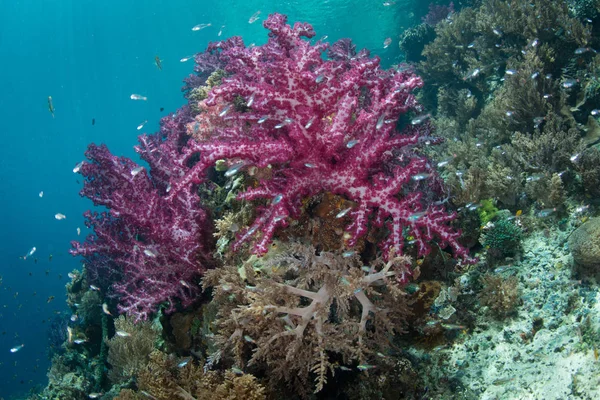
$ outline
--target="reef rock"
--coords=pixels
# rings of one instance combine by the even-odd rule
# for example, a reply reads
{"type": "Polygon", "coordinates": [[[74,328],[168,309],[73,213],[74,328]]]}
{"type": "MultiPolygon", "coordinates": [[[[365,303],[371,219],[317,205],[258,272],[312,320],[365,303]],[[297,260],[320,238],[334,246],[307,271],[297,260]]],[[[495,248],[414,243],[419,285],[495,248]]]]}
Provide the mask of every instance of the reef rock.
{"type": "Polygon", "coordinates": [[[600,217],[591,219],[575,230],[569,239],[569,248],[570,248],[575,262],[580,265],[585,267],[600,266],[600,217]]]}

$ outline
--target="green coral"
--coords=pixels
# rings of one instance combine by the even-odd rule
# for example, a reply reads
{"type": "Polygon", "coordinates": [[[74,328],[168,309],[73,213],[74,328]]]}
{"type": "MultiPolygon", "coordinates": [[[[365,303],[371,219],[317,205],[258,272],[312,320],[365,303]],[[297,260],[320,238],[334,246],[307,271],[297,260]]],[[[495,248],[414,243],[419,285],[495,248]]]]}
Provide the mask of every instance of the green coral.
{"type": "Polygon", "coordinates": [[[480,202],[481,206],[478,211],[482,226],[484,226],[496,218],[497,214],[499,210],[495,205],[494,199],[485,199],[480,202]]]}
{"type": "Polygon", "coordinates": [[[523,233],[520,227],[507,218],[499,218],[493,225],[483,236],[482,241],[484,247],[488,250],[488,254],[491,259],[501,259],[514,256],[520,251],[523,233]]]}
{"type": "Polygon", "coordinates": [[[422,52],[425,46],[426,45],[434,40],[436,36],[434,28],[431,26],[425,23],[409,28],[403,32],[400,38],[399,45],[400,49],[405,53],[405,61],[410,62],[415,62],[423,60],[422,52]]]}

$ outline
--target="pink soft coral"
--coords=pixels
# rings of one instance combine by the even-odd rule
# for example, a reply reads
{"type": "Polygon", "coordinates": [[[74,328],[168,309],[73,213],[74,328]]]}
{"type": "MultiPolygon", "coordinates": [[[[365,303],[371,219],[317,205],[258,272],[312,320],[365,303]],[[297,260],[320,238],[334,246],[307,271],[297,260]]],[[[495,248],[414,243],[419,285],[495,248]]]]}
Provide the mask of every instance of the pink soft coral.
{"type": "MultiPolygon", "coordinates": [[[[378,58],[369,58],[365,51],[358,54],[345,42],[337,47],[352,50],[350,56],[334,57],[339,52],[332,52],[332,59],[324,60],[322,55],[329,45],[318,40],[314,45],[304,38],[311,38],[316,34],[309,24],[286,25],[286,16],[272,13],[263,24],[270,31],[268,43],[262,46],[246,47],[240,42],[222,51],[218,56],[229,76],[211,91],[205,105],[228,104],[217,108],[223,120],[219,125],[210,120],[215,132],[204,140],[191,140],[183,151],[182,163],[198,159],[189,174],[173,181],[172,198],[191,183],[206,180],[206,170],[220,158],[272,169],[271,177],[259,180],[258,186],[242,192],[238,198],[248,200],[268,199],[251,226],[240,234],[233,248],[256,235],[254,249],[257,254],[265,253],[276,229],[287,225],[289,217],[296,218],[301,214],[301,199],[326,191],[343,195],[357,204],[349,213],[352,221],[347,231],[351,247],[367,231],[369,223],[387,227],[389,235],[381,245],[385,253],[392,249],[400,253],[408,235],[413,236],[420,255],[428,254],[431,240],[437,238],[442,246],[450,246],[456,255],[467,259],[467,251],[458,242],[459,233],[448,226],[454,215],[445,213],[441,205],[435,205],[423,193],[438,182],[428,160],[414,152],[415,147],[429,140],[427,124],[410,126],[401,133],[396,130],[399,118],[419,107],[411,91],[423,85],[421,78],[411,73],[381,70],[378,58]],[[246,107],[239,106],[240,97],[246,102],[246,107]]],[[[195,124],[215,115],[211,113],[197,115],[195,124]]]]}

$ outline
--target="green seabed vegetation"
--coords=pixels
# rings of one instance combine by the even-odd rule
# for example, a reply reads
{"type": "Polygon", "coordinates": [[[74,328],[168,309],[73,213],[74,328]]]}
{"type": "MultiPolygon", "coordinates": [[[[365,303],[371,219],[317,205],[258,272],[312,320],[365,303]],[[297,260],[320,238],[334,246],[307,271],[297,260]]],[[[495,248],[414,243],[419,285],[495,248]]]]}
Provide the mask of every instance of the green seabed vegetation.
{"type": "MultiPolygon", "coordinates": [[[[600,223],[597,217],[600,198],[600,53],[600,1],[486,0],[461,2],[439,20],[411,27],[401,35],[398,43],[408,59],[397,68],[413,68],[425,81],[417,96],[443,144],[422,150],[437,167],[448,188],[448,208],[459,213],[454,224],[464,232],[461,241],[480,260],[472,265],[459,264],[437,246],[427,257],[412,261],[419,272],[409,284],[364,278],[390,268],[390,261],[375,257],[365,266],[359,253],[343,254],[344,219],[335,217],[349,205],[343,197],[326,194],[305,200],[303,217],[278,233],[268,253],[262,258],[229,250],[236,231],[252,222],[253,205],[234,200],[236,191],[253,181],[246,173],[225,179],[223,186],[202,193],[216,217],[217,258],[221,266],[206,273],[202,281],[204,293],[193,306],[167,315],[159,311],[153,320],[134,323],[129,317],[103,314],[104,294],[90,288],[86,270],[74,271],[67,287],[68,305],[80,320],[54,353],[47,387],[29,399],[277,399],[281,398],[348,399],[583,399],[600,397],[593,377],[598,375],[600,336],[597,277],[600,270],[600,223]],[[278,309],[285,317],[274,318],[271,309],[278,309]],[[302,330],[298,340],[288,332],[302,330]]],[[[375,232],[357,247],[367,252],[377,240],[375,232]]]]}

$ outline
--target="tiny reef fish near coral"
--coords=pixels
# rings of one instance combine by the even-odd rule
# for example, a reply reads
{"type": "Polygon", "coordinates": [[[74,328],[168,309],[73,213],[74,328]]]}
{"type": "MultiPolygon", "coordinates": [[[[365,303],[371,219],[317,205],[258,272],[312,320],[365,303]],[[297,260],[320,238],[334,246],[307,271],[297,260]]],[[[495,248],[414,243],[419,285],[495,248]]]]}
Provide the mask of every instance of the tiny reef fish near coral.
{"type": "Polygon", "coordinates": [[[54,119],[55,116],[55,110],[53,105],[53,101],[51,96],[48,96],[48,107],[49,111],[54,119]]]}
{"type": "Polygon", "coordinates": [[[199,31],[208,27],[209,27],[213,25],[210,23],[202,23],[204,24],[199,24],[194,26],[192,29],[192,31],[199,31]]]}
{"type": "Polygon", "coordinates": [[[137,94],[131,94],[130,99],[134,100],[138,100],[147,101],[147,97],[137,94]]]}
{"type": "Polygon", "coordinates": [[[143,171],[144,167],[142,165],[131,170],[130,173],[132,176],[136,176],[137,175],[142,171],[143,171]]]}
{"type": "Polygon", "coordinates": [[[260,9],[259,11],[255,12],[250,18],[248,22],[250,25],[258,20],[261,13],[260,9]]]}
{"type": "Polygon", "coordinates": [[[24,344],[22,344],[17,346],[16,346],[10,349],[11,354],[12,353],[15,353],[21,350],[24,346],[24,344]]]}
{"type": "Polygon", "coordinates": [[[82,165],[83,167],[84,162],[82,161],[80,162],[74,167],[72,171],[74,172],[72,173],[78,173],[81,169],[82,165]]]}
{"type": "Polygon", "coordinates": [[[388,37],[388,38],[385,39],[383,43],[383,48],[385,49],[392,43],[392,39],[388,37]]]}
{"type": "Polygon", "coordinates": [[[23,259],[26,259],[27,257],[31,257],[36,250],[35,246],[30,249],[32,250],[29,250],[29,254],[28,252],[23,259]]]}
{"type": "Polygon", "coordinates": [[[118,330],[115,332],[117,336],[124,337],[130,337],[131,335],[131,334],[125,331],[121,330],[118,330]]]}
{"type": "Polygon", "coordinates": [[[147,120],[143,121],[140,125],[137,126],[137,130],[141,130],[148,121],[147,120]]]}
{"type": "Polygon", "coordinates": [[[112,315],[109,310],[108,307],[109,306],[105,303],[103,303],[102,306],[102,311],[106,314],[110,316],[112,316],[112,315]]]}

